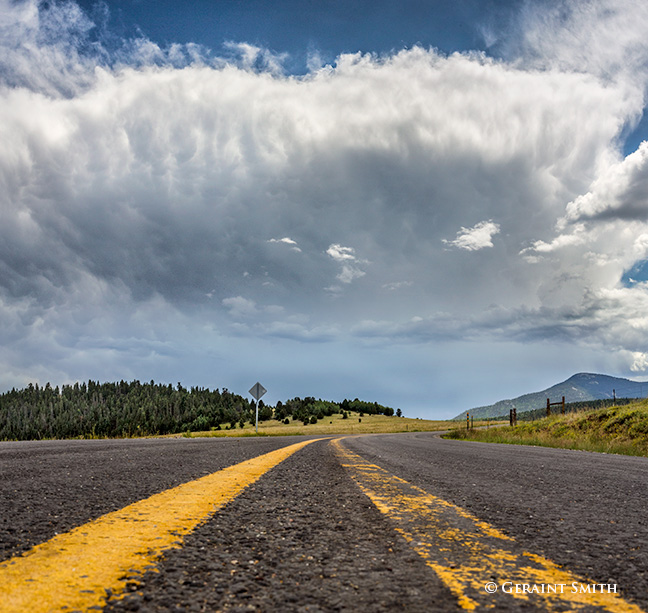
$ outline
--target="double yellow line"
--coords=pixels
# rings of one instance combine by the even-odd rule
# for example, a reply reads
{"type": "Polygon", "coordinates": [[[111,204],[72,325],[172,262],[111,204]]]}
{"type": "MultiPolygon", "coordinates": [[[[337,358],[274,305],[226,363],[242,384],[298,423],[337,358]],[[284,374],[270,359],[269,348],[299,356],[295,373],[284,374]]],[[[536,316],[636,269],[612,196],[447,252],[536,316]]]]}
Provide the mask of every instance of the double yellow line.
{"type": "Polygon", "coordinates": [[[381,512],[388,517],[398,531],[454,594],[461,608],[470,611],[492,609],[506,610],[508,600],[511,608],[518,610],[520,600],[539,608],[564,611],[604,611],[612,613],[643,613],[639,607],[622,599],[618,594],[603,591],[603,587],[567,571],[544,557],[522,550],[513,539],[460,507],[437,497],[389,473],[342,446],[337,439],[332,444],[353,479],[381,512]],[[602,590],[594,593],[582,589],[602,590]]]}
{"type": "MultiPolygon", "coordinates": [[[[27,553],[0,564],[0,613],[40,613],[98,608],[105,604],[107,589],[116,595],[123,594],[129,582],[135,582],[147,570],[152,569],[165,550],[181,547],[184,537],[272,468],[314,440],[288,446],[163,492],[92,521],[35,547],[27,553]]],[[[513,539],[461,508],[435,496],[389,473],[342,446],[338,438],[331,443],[353,480],[454,594],[460,607],[470,611],[492,609],[518,608],[520,599],[545,610],[604,611],[612,613],[643,613],[639,607],[622,599],[618,594],[572,592],[570,586],[592,584],[585,579],[565,570],[543,557],[523,550],[513,539]],[[542,593],[514,590],[514,585],[567,586],[560,594],[555,590],[542,593]],[[490,596],[486,586],[496,587],[500,592],[490,596]],[[505,583],[512,588],[502,594],[505,583]]]]}

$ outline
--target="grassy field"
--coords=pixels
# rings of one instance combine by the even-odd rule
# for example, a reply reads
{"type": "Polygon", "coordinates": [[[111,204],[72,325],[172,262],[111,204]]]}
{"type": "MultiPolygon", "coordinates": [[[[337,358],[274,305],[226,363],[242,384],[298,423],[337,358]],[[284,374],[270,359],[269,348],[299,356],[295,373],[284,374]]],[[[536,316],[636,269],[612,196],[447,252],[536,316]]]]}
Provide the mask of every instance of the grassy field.
{"type": "MultiPolygon", "coordinates": [[[[366,415],[360,418],[352,413],[348,419],[344,419],[338,414],[326,417],[315,424],[304,425],[299,421],[292,421],[287,425],[275,420],[270,420],[259,423],[259,436],[315,435],[358,434],[428,431],[438,431],[447,430],[457,426],[455,421],[438,421],[379,415],[366,415]]],[[[193,432],[185,436],[199,437],[255,436],[255,426],[247,424],[243,429],[238,428],[230,430],[216,430],[204,432],[193,432]]]]}
{"type": "Polygon", "coordinates": [[[476,430],[468,431],[464,428],[457,428],[444,437],[449,438],[499,443],[520,444],[564,448],[629,455],[648,456],[648,400],[643,400],[623,406],[589,411],[585,410],[565,415],[554,416],[531,422],[520,423],[512,428],[508,426],[486,430],[476,430]]]}

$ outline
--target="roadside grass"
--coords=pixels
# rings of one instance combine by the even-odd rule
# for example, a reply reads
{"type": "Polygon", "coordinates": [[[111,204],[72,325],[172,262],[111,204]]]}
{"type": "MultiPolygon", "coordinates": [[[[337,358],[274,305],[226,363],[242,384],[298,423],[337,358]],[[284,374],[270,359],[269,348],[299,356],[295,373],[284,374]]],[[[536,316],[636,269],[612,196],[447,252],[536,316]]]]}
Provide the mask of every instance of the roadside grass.
{"type": "Polygon", "coordinates": [[[471,430],[455,428],[443,438],[510,444],[519,444],[573,449],[625,455],[648,456],[648,400],[642,400],[624,406],[593,410],[585,410],[563,415],[558,415],[530,422],[523,422],[513,427],[507,426],[484,430],[471,430]]]}
{"type": "MultiPolygon", "coordinates": [[[[315,424],[303,425],[302,421],[292,421],[288,424],[275,420],[260,421],[258,436],[324,435],[414,432],[437,431],[449,430],[457,425],[455,421],[436,421],[402,417],[365,414],[362,418],[352,412],[347,419],[343,419],[341,414],[335,414],[320,420],[315,424]]],[[[182,436],[199,437],[236,437],[257,436],[255,432],[255,426],[247,423],[244,428],[226,429],[186,433],[182,436]]]]}

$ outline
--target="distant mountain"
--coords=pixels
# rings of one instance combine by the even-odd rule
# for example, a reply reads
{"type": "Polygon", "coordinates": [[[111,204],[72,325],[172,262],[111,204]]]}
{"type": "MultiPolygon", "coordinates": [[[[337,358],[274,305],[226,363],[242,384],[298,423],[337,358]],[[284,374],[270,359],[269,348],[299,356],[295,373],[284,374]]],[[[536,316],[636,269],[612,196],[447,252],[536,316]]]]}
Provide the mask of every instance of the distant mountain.
{"type": "MultiPolygon", "coordinates": [[[[564,395],[566,403],[610,398],[614,395],[618,398],[626,397],[633,398],[645,397],[648,393],[648,382],[637,382],[627,379],[598,374],[580,373],[574,375],[565,381],[542,391],[523,395],[513,399],[499,401],[494,404],[471,409],[467,412],[476,418],[493,417],[508,415],[510,408],[516,408],[518,413],[545,407],[547,398],[552,402],[559,402],[564,395]]],[[[454,419],[466,419],[465,410],[454,419]]]]}

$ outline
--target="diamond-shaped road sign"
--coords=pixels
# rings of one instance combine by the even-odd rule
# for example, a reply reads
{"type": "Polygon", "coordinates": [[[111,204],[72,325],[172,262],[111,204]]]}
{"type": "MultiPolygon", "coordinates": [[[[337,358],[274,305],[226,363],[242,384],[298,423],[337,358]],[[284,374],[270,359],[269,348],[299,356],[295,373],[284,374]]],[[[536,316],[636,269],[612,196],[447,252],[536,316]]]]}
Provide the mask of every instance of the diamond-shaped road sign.
{"type": "Polygon", "coordinates": [[[258,401],[267,391],[258,381],[249,391],[250,394],[258,401]]]}

